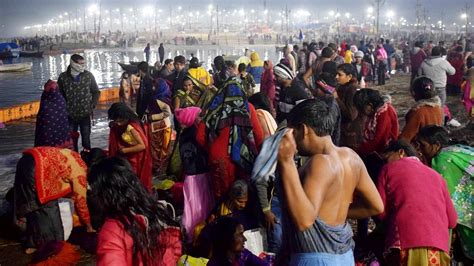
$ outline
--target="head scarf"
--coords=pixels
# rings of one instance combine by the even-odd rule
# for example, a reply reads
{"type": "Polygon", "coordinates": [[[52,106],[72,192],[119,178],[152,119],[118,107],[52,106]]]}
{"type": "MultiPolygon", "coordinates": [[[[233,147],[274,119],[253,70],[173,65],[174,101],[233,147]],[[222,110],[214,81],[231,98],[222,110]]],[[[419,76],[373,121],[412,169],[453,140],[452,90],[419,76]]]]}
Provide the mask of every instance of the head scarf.
{"type": "Polygon", "coordinates": [[[273,70],[274,71],[274,75],[285,80],[292,80],[294,79],[293,72],[288,67],[283,64],[280,63],[275,66],[273,70]]]}
{"type": "Polygon", "coordinates": [[[250,65],[252,66],[250,67],[263,67],[264,63],[260,58],[259,54],[255,51],[253,52],[252,52],[250,57],[251,61],[250,65]]]}
{"type": "Polygon", "coordinates": [[[155,90],[155,94],[154,96],[155,100],[159,100],[171,106],[171,92],[170,87],[169,85],[165,79],[160,78],[156,80],[155,90]]]}
{"type": "Polygon", "coordinates": [[[74,78],[85,71],[85,66],[81,64],[77,63],[72,60],[71,60],[70,64],[71,74],[74,78]]]}
{"type": "Polygon", "coordinates": [[[187,127],[191,127],[195,123],[196,119],[199,115],[201,113],[201,109],[198,107],[186,107],[188,108],[184,108],[175,110],[175,115],[178,122],[182,125],[187,127]]]}
{"type": "Polygon", "coordinates": [[[44,86],[44,90],[41,97],[40,106],[36,121],[35,140],[35,146],[48,146],[66,148],[72,148],[71,130],[69,124],[67,116],[66,102],[59,90],[58,85],[54,80],[48,80],[44,86]]]}
{"type": "Polygon", "coordinates": [[[209,143],[212,143],[219,135],[220,131],[224,128],[229,127],[230,131],[228,146],[228,151],[232,161],[238,165],[243,169],[250,174],[252,170],[253,163],[258,153],[253,131],[253,127],[251,121],[249,104],[239,82],[233,77],[217,92],[209,106],[206,115],[203,120],[206,126],[206,131],[209,143]]]}

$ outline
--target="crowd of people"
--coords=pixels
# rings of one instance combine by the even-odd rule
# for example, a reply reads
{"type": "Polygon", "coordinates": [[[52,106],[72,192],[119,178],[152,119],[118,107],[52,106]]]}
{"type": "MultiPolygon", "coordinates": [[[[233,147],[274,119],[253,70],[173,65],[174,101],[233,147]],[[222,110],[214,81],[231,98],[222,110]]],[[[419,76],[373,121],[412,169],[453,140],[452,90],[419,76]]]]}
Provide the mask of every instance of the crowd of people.
{"type": "Polygon", "coordinates": [[[135,72],[123,72],[120,83],[120,100],[109,107],[110,131],[107,150],[92,148],[90,143],[91,117],[100,94],[93,75],[85,69],[85,58],[76,54],[71,56],[68,70],[61,74],[57,82],[50,80],[45,85],[37,120],[35,147],[26,150],[18,163],[14,188],[14,221],[22,229],[21,242],[26,252],[40,258],[69,260],[78,259],[67,245],[82,232],[92,244],[98,265],[353,265],[368,265],[376,261],[383,265],[449,265],[453,261],[472,263],[474,249],[472,215],[473,209],[474,149],[466,144],[454,143],[445,127],[450,120],[446,106],[446,91],[461,93],[468,113],[472,119],[474,72],[471,53],[458,45],[447,49],[441,46],[427,47],[417,41],[411,61],[412,82],[409,87],[416,103],[406,114],[404,128],[400,127],[396,107],[375,85],[384,85],[392,70],[389,59],[393,49],[388,39],[365,44],[303,43],[301,48],[287,45],[279,62],[263,61],[257,52],[249,51],[247,60],[232,61],[224,55],[214,58],[212,71],[207,71],[196,57],[167,59],[161,49],[160,60],[154,67],[142,61],[135,72]],[[247,239],[262,244],[257,251],[246,246],[247,239]],[[79,135],[83,149],[79,155],[79,135]]]}

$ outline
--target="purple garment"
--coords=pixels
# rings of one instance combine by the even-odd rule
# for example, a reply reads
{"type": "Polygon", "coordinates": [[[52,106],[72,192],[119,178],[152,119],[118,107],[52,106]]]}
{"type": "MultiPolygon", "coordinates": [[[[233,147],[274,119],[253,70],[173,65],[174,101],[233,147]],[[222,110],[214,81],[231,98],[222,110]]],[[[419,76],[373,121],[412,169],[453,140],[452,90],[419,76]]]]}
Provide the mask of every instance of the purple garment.
{"type": "Polygon", "coordinates": [[[41,97],[40,107],[36,119],[35,142],[35,147],[40,146],[47,146],[67,148],[72,148],[73,146],[70,126],[68,122],[68,115],[66,107],[66,102],[59,90],[57,83],[55,81],[49,80],[44,86],[44,90],[41,97]]]}
{"type": "Polygon", "coordinates": [[[208,261],[207,266],[236,266],[234,265],[243,266],[270,266],[270,264],[251,253],[249,250],[245,249],[244,250],[240,255],[239,260],[234,263],[229,262],[224,256],[224,258],[220,257],[213,257],[208,261]]]}

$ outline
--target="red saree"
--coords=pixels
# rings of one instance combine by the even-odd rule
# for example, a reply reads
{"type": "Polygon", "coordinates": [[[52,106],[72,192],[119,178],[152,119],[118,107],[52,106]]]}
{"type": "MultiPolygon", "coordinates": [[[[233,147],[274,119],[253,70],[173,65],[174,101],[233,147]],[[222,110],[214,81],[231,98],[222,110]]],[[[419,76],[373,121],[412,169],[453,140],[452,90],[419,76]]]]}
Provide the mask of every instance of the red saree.
{"type": "Polygon", "coordinates": [[[152,188],[152,162],[150,148],[149,144],[148,137],[145,133],[145,131],[139,122],[131,121],[129,123],[138,133],[142,139],[145,145],[146,149],[140,152],[134,153],[129,153],[122,155],[118,152],[120,147],[130,147],[131,145],[125,142],[121,137],[124,130],[123,128],[114,126],[110,128],[109,143],[109,155],[112,156],[125,156],[131,165],[133,170],[142,183],[149,192],[152,188]]]}

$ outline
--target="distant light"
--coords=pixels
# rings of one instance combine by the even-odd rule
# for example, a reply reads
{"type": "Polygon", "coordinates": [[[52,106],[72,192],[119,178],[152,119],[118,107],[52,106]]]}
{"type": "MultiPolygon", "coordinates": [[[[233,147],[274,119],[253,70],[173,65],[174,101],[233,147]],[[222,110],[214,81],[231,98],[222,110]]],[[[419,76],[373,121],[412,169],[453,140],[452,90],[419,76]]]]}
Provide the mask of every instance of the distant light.
{"type": "Polygon", "coordinates": [[[331,16],[331,17],[335,15],[335,12],[331,10],[330,12],[329,10],[329,16],[331,16]]]}
{"type": "Polygon", "coordinates": [[[350,13],[346,12],[345,15],[346,18],[350,18],[350,13]]]}
{"type": "Polygon", "coordinates": [[[88,11],[91,13],[97,13],[98,11],[98,6],[95,4],[93,4],[89,6],[88,11]]]}
{"type": "Polygon", "coordinates": [[[373,13],[374,10],[373,7],[368,7],[367,11],[369,14],[373,13]]]}
{"type": "Polygon", "coordinates": [[[65,12],[64,15],[67,16],[68,16],[68,12],[65,12]]]}
{"type": "Polygon", "coordinates": [[[462,15],[461,13],[461,18],[464,19],[465,19],[469,16],[465,13],[463,13],[462,15]]]}
{"type": "Polygon", "coordinates": [[[182,10],[182,7],[180,6],[178,6],[178,10],[182,10]]]}
{"type": "Polygon", "coordinates": [[[389,10],[387,13],[387,17],[390,18],[391,18],[395,16],[395,12],[393,10],[389,10]]]}
{"type": "Polygon", "coordinates": [[[213,9],[213,5],[211,4],[209,4],[208,9],[211,10],[213,9]]]}

